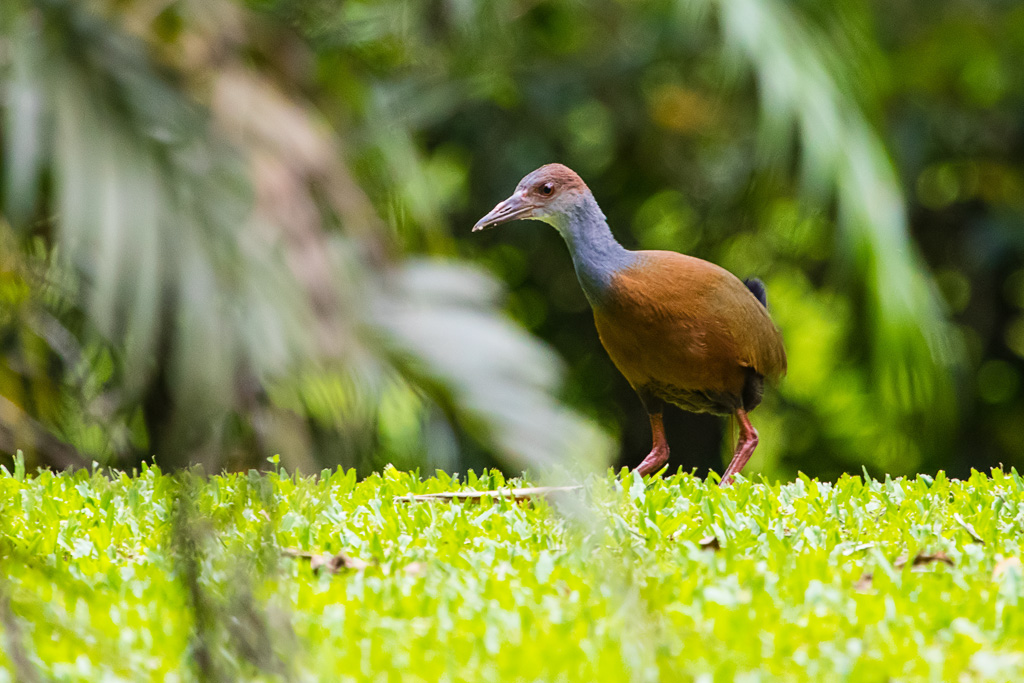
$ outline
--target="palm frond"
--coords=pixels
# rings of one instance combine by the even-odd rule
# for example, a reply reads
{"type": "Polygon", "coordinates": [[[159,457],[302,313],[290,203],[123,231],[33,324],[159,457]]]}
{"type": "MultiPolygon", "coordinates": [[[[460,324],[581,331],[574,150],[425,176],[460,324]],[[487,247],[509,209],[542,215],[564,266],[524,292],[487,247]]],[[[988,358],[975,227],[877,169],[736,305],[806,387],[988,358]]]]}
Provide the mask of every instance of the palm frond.
{"type": "Polygon", "coordinates": [[[561,461],[588,468],[606,465],[612,449],[608,436],[561,405],[553,397],[560,385],[562,365],[542,343],[524,334],[495,311],[497,289],[493,279],[474,268],[423,260],[407,262],[386,281],[371,307],[374,322],[381,329],[395,364],[422,385],[441,391],[465,427],[493,445],[504,458],[518,466],[538,469],[561,461]]]}
{"type": "Polygon", "coordinates": [[[795,128],[801,152],[802,177],[809,196],[822,200],[834,195],[843,239],[863,279],[874,350],[874,367],[882,399],[899,414],[935,411],[941,420],[954,413],[951,368],[963,362],[962,352],[947,318],[947,313],[908,234],[905,201],[893,166],[883,143],[838,75],[829,70],[830,61],[822,39],[787,5],[777,0],[684,0],[685,16],[692,22],[709,13],[718,18],[725,51],[734,62],[747,64],[755,73],[762,107],[760,138],[767,159],[785,158],[795,128]]]}
{"type": "MultiPolygon", "coordinates": [[[[315,318],[308,301],[257,223],[244,160],[212,133],[206,116],[153,67],[141,44],[77,3],[36,3],[34,30],[10,33],[22,69],[45,105],[45,126],[17,122],[34,114],[31,109],[9,111],[12,130],[33,131],[49,144],[58,242],[62,256],[82,275],[81,300],[95,329],[123,353],[125,388],[134,395],[150,382],[161,365],[173,366],[173,394],[182,422],[207,419],[234,404],[237,376],[245,371],[259,377],[282,371],[293,357],[311,351],[305,331],[315,318]]],[[[11,155],[10,178],[33,174],[34,169],[11,155]]],[[[25,181],[10,181],[8,185],[27,186],[25,181]]]]}
{"type": "MultiPolygon", "coordinates": [[[[338,369],[373,395],[388,373],[396,373],[445,404],[450,413],[512,462],[540,466],[581,450],[600,459],[608,454],[607,442],[589,423],[561,407],[554,396],[559,378],[554,354],[504,319],[495,307],[495,282],[481,273],[442,264],[408,266],[388,253],[383,223],[345,163],[343,139],[326,126],[312,106],[289,94],[243,58],[231,32],[247,20],[244,7],[230,1],[181,5],[178,38],[191,52],[164,45],[170,61],[158,70],[143,42],[81,3],[21,0],[5,16],[0,37],[11,44],[12,64],[4,68],[4,210],[25,231],[34,206],[43,206],[52,223],[54,252],[77,273],[80,290],[68,293],[124,362],[120,378],[126,403],[165,380],[176,407],[175,428],[202,432],[228,411],[252,409],[253,394],[303,368],[338,369]],[[202,81],[205,107],[185,87],[202,81]],[[49,190],[38,180],[46,173],[54,179],[49,190]]],[[[129,9],[120,19],[138,31],[147,29],[129,9]]]]}

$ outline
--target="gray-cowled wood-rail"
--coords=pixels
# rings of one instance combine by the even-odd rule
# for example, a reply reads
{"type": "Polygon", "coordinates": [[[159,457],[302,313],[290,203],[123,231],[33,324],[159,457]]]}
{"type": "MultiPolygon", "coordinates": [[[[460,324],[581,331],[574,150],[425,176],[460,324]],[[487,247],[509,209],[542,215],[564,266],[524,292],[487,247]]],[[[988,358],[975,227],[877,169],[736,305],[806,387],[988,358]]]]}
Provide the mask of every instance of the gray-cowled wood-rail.
{"type": "Polygon", "coordinates": [[[653,448],[636,470],[643,476],[657,471],[667,462],[669,451],[661,418],[665,401],[688,411],[736,416],[740,430],[735,453],[721,480],[727,486],[750,458],[759,440],[747,414],[761,402],[765,378],[776,380],[786,373],[786,356],[781,335],[768,314],[764,287],[757,279],[745,282],[713,263],[672,251],[629,251],[616,241],[591,191],[577,174],[562,164],[548,164],[522,178],[513,195],[498,205],[472,228],[474,232],[517,219],[538,219],[555,227],[567,243],[580,284],[592,307],[599,337],[612,360],[638,394],[651,420],[653,448]]]}

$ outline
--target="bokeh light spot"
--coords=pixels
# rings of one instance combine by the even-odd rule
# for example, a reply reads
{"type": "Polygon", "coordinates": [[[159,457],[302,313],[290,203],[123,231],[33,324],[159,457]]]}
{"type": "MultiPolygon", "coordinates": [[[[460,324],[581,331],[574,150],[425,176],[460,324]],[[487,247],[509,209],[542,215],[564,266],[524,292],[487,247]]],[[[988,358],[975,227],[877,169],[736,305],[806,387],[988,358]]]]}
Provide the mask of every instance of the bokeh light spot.
{"type": "Polygon", "coordinates": [[[614,123],[611,115],[607,108],[596,100],[591,99],[572,109],[566,119],[566,129],[568,141],[575,166],[591,173],[600,171],[608,165],[613,157],[615,134],[614,123]]]}
{"type": "Polygon", "coordinates": [[[1019,384],[1019,374],[1011,364],[1002,360],[989,360],[982,365],[978,372],[977,379],[977,389],[979,397],[986,402],[994,404],[1003,403],[1009,400],[1016,394],[1019,384]]]}
{"type": "Polygon", "coordinates": [[[917,195],[921,204],[930,209],[943,209],[957,200],[960,191],[959,182],[955,171],[949,164],[939,164],[926,167],[919,176],[917,182],[917,195]]]}
{"type": "Polygon", "coordinates": [[[1007,347],[1011,350],[1018,356],[1024,358],[1024,316],[1017,316],[1008,324],[1005,331],[1004,338],[1007,347]]]}
{"type": "Polygon", "coordinates": [[[713,109],[712,102],[702,94],[694,90],[685,88],[675,83],[668,83],[657,88],[651,93],[649,105],[652,119],[657,126],[681,133],[691,133],[708,127],[713,119],[713,109]]]}
{"type": "Polygon", "coordinates": [[[972,291],[970,281],[959,271],[952,269],[945,269],[937,273],[936,280],[938,286],[951,310],[956,313],[962,312],[970,302],[972,291]]]}
{"type": "Polygon", "coordinates": [[[682,194],[673,190],[665,190],[654,195],[644,202],[635,215],[634,224],[636,234],[644,248],[689,251],[700,241],[701,231],[694,219],[694,213],[682,194]]]}

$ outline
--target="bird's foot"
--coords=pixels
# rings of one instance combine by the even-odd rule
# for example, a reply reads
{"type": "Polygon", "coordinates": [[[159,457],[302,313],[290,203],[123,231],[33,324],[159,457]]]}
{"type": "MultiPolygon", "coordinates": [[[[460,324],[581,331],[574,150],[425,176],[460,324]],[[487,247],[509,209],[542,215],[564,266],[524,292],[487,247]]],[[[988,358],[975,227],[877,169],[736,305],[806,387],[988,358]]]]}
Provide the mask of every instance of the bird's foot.
{"type": "MultiPolygon", "coordinates": [[[[731,486],[734,482],[734,475],[738,474],[749,458],[753,451],[753,446],[745,447],[741,446],[737,452],[737,454],[724,473],[719,485],[721,489],[731,486]]],[[[756,445],[756,441],[752,445],[756,445]]]]}
{"type": "Polygon", "coordinates": [[[663,467],[667,461],[669,456],[668,449],[664,449],[654,448],[635,470],[642,476],[644,476],[655,473],[663,467]]]}
{"type": "Polygon", "coordinates": [[[733,482],[734,475],[738,474],[750,459],[759,441],[758,434],[748,420],[745,411],[737,411],[737,416],[740,422],[740,438],[734,456],[723,475],[719,486],[723,488],[730,486],[733,482]]]}

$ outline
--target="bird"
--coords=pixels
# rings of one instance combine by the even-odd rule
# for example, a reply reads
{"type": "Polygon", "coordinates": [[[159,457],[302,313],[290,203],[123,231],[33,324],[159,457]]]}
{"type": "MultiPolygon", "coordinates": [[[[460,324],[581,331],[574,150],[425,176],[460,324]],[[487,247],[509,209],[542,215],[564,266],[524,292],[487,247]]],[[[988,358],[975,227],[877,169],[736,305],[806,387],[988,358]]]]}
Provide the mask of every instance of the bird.
{"type": "Polygon", "coordinates": [[[669,447],[662,422],[665,404],[672,404],[686,411],[735,417],[740,429],[733,456],[721,478],[720,485],[729,486],[754,452],[760,437],[747,416],[762,400],[765,379],[777,382],[787,371],[787,359],[782,336],[768,312],[766,290],[761,280],[743,281],[729,271],[711,262],[673,251],[627,249],[616,240],[592,192],[579,175],[565,165],[552,162],[524,176],[510,197],[499,203],[472,227],[473,233],[518,219],[536,219],[554,227],[567,244],[579,283],[592,308],[596,329],[611,360],[637,393],[649,417],[652,434],[652,450],[635,469],[642,477],[658,472],[669,459],[669,447]]]}

